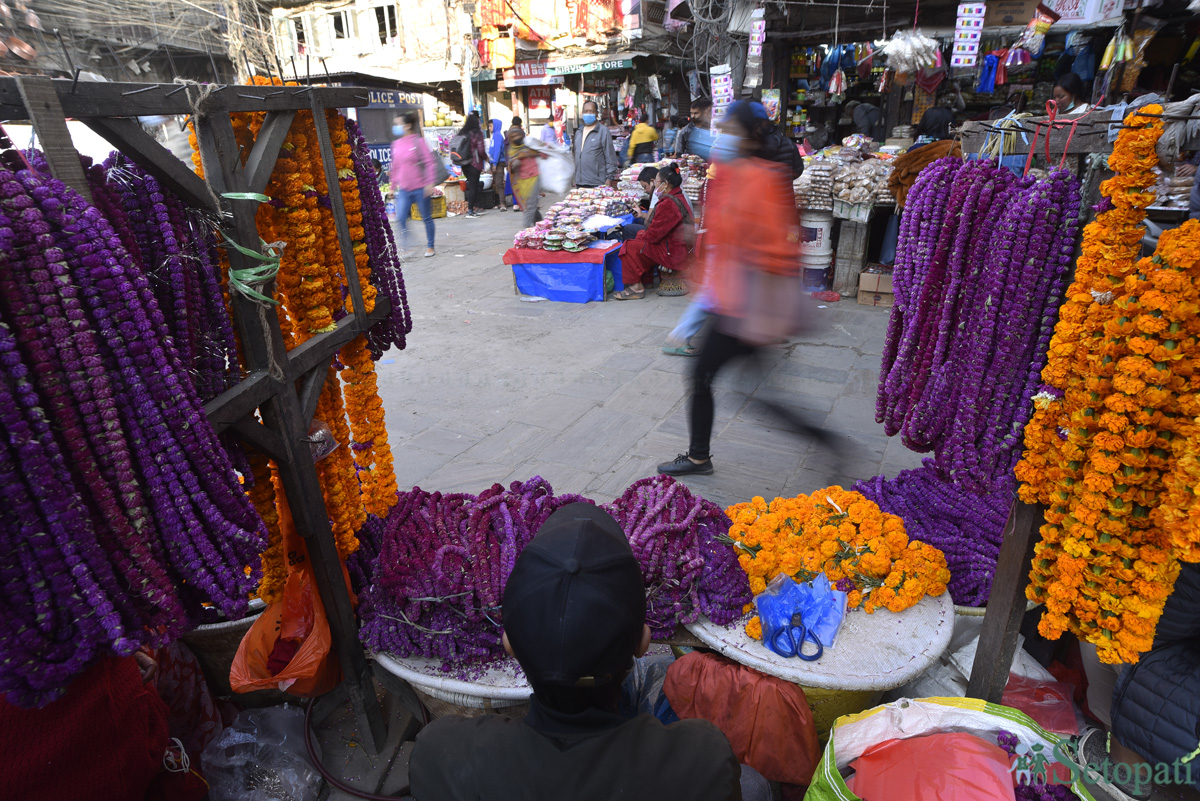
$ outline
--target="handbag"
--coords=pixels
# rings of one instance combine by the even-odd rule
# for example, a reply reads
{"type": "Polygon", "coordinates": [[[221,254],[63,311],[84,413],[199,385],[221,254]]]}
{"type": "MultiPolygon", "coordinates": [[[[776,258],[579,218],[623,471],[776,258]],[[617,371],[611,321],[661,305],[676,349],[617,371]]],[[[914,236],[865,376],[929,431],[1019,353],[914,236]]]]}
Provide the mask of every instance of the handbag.
{"type": "Polygon", "coordinates": [[[438,186],[448,180],[449,174],[442,159],[434,154],[431,149],[427,148],[427,152],[434,161],[434,186],[438,186]]]}

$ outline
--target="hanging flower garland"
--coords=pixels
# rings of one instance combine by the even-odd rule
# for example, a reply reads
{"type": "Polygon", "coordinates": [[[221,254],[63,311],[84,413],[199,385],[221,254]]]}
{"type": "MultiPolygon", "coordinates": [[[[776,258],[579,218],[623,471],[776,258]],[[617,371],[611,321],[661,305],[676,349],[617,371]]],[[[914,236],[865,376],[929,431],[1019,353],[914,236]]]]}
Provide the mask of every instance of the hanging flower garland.
{"type": "Polygon", "coordinates": [[[258,579],[244,570],[261,548],[264,533],[200,405],[149,284],[104,216],[63,183],[28,169],[16,175],[0,167],[0,358],[0,416],[4,417],[0,483],[13,524],[0,526],[6,539],[0,571],[5,587],[5,619],[13,623],[0,634],[0,687],[13,702],[40,705],[56,697],[96,654],[107,650],[125,656],[143,644],[160,644],[201,619],[202,604],[211,603],[230,618],[245,615],[248,593],[258,579]]]}
{"type": "MultiPolygon", "coordinates": [[[[1188,481],[1196,402],[1200,323],[1200,223],[1192,221],[1162,236],[1155,257],[1137,260],[1145,208],[1153,201],[1155,144],[1162,130],[1161,119],[1133,113],[1118,138],[1110,163],[1119,173],[1101,186],[1105,196],[1096,220],[1085,230],[1083,253],[1051,344],[1050,360],[1042,375],[1047,384],[1025,433],[1026,453],[1017,470],[1023,500],[1047,504],[1046,520],[1031,569],[1030,598],[1047,603],[1039,631],[1053,639],[1068,631],[1096,645],[1102,661],[1135,662],[1151,645],[1156,624],[1179,570],[1179,558],[1197,558],[1193,528],[1186,525],[1187,494],[1179,485],[1188,481]]],[[[1155,114],[1162,110],[1151,105],[1144,113],[1155,114]]]]}

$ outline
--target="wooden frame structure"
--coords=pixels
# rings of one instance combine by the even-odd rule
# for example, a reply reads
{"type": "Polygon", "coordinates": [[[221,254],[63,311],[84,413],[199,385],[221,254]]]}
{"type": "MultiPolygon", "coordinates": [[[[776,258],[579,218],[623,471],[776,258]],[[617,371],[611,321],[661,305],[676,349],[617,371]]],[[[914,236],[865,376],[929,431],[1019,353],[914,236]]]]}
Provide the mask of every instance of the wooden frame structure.
{"type": "MultiPolygon", "coordinates": [[[[378,294],[373,312],[365,312],[325,110],[367,105],[368,97],[361,89],[302,86],[234,86],[179,84],[85,83],[39,77],[0,78],[0,119],[28,119],[32,123],[54,175],[90,199],[90,192],[66,126],[67,117],[79,119],[170,188],[187,204],[218,215],[224,237],[250,251],[261,253],[256,221],[257,201],[223,196],[264,192],[295,113],[311,109],[354,313],[340,319],[335,327],[286,352],[277,316],[236,292],[230,296],[246,364],[246,378],[205,405],[205,412],[217,433],[229,431],[274,460],[297,528],[307,544],[318,589],[331,627],[332,645],[343,672],[342,688],[350,699],[365,745],[377,752],[388,734],[356,623],[308,439],[310,426],[335,352],[390,313],[388,297],[378,294]],[[207,175],[203,180],[141,128],[135,117],[146,115],[190,115],[207,175]],[[243,154],[235,140],[231,112],[266,112],[264,122],[249,152],[243,154]]],[[[232,247],[227,251],[232,270],[258,266],[255,260],[232,247]]]]}

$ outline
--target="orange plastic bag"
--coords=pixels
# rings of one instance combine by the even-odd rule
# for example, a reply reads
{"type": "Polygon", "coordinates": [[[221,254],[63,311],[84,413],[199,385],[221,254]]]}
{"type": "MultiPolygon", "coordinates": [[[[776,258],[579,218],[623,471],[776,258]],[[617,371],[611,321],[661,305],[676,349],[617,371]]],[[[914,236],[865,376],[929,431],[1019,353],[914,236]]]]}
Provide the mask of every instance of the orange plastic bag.
{"type": "Polygon", "coordinates": [[[241,641],[230,670],[230,685],[235,692],[275,689],[304,697],[319,696],[334,689],[341,680],[341,671],[335,655],[331,651],[331,632],[321,599],[316,587],[305,543],[296,530],[286,502],[280,499],[280,524],[286,552],[289,556],[290,569],[281,601],[268,606],[253,624],[241,641]]]}
{"type": "Polygon", "coordinates": [[[769,780],[790,784],[808,784],[820,757],[817,734],[811,711],[800,686],[769,676],[716,655],[693,652],[678,659],[668,669],[663,689],[673,709],[681,719],[697,718],[709,720],[724,733],[739,761],[754,768],[769,780]]]}
{"type": "Polygon", "coordinates": [[[879,801],[1013,801],[1015,794],[1007,753],[995,744],[973,735],[961,732],[951,732],[883,742],[868,749],[850,765],[856,771],[845,783],[858,798],[879,801]]]}

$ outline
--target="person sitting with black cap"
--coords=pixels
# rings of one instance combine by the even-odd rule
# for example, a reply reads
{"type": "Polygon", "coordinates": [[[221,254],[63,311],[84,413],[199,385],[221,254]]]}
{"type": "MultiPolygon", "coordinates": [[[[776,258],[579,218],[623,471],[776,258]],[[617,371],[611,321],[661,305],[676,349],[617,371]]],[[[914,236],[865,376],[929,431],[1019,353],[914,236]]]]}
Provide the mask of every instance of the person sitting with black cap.
{"type": "MultiPolygon", "coordinates": [[[[606,511],[587,503],[572,503],[554,512],[517,559],[503,595],[504,646],[519,662],[533,690],[528,715],[522,720],[493,715],[472,718],[442,717],[420,732],[410,762],[411,791],[415,801],[498,799],[677,799],[726,801],[742,799],[741,768],[722,732],[706,720],[685,720],[666,726],[648,713],[628,719],[617,713],[624,681],[636,657],[646,653],[650,639],[641,569],[619,525],[606,511]]],[[[761,776],[749,770],[747,778],[757,781],[755,796],[767,787],[761,776]]]]}

